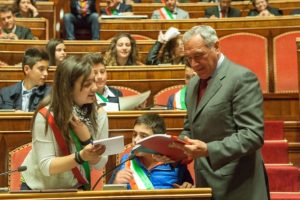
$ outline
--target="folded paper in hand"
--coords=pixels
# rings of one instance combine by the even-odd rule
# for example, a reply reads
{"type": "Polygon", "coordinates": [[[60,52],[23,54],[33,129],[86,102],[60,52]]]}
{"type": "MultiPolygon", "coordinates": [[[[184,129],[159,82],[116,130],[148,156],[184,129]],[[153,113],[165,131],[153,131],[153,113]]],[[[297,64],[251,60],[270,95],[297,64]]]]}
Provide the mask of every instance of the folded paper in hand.
{"type": "Polygon", "coordinates": [[[106,145],[105,146],[106,148],[104,153],[101,155],[107,156],[111,155],[118,154],[124,151],[124,136],[117,136],[115,137],[107,138],[98,140],[94,140],[92,143],[93,145],[98,144],[106,145]]]}
{"type": "Polygon", "coordinates": [[[174,143],[175,143],[179,145],[183,145],[187,144],[182,140],[181,141],[178,137],[165,134],[155,134],[141,140],[137,142],[137,144],[132,150],[132,152],[142,152],[154,154],[159,154],[164,155],[170,158],[175,161],[186,159],[187,157],[183,150],[176,148],[170,146],[174,143]]]}
{"type": "Polygon", "coordinates": [[[137,95],[127,96],[123,97],[119,97],[119,102],[120,110],[133,110],[138,106],[144,102],[150,95],[150,90],[147,91],[137,95]]]}
{"type": "Polygon", "coordinates": [[[178,29],[173,27],[170,27],[166,32],[164,36],[164,38],[167,42],[168,41],[178,36],[179,34],[180,36],[180,33],[178,29]]]}

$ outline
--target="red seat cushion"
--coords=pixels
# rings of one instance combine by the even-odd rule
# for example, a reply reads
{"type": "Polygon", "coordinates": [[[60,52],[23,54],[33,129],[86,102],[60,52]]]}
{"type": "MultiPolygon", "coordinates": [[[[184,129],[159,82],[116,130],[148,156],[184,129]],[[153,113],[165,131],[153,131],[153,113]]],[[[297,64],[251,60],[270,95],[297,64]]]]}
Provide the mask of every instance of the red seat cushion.
{"type": "Polygon", "coordinates": [[[178,91],[184,86],[182,85],[176,85],[174,86],[168,87],[164,89],[157,93],[154,97],[154,104],[156,105],[163,106],[167,106],[168,100],[171,95],[176,93],[178,91]]]}
{"type": "Polygon", "coordinates": [[[227,57],[234,62],[252,70],[257,76],[260,82],[261,86],[263,92],[268,92],[268,73],[267,39],[259,35],[250,33],[237,33],[231,34],[220,38],[220,48],[222,52],[227,57]]]}
{"type": "Polygon", "coordinates": [[[275,92],[281,93],[284,92],[298,92],[298,72],[297,55],[296,38],[300,36],[300,31],[294,31],[292,32],[285,33],[278,36],[273,39],[274,49],[273,55],[274,59],[275,87],[275,92]]]}

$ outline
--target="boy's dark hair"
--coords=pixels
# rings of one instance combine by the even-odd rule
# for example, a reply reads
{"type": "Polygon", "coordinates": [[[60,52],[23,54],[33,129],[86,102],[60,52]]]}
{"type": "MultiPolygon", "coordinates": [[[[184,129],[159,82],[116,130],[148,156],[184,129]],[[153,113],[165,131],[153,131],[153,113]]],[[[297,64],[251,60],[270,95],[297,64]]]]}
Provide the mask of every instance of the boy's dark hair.
{"type": "Polygon", "coordinates": [[[154,135],[155,134],[165,134],[166,132],[166,128],[165,124],[164,119],[157,114],[151,113],[147,114],[144,114],[138,117],[136,120],[134,125],[138,125],[143,124],[152,129],[154,135]]]}
{"type": "Polygon", "coordinates": [[[106,67],[104,64],[104,60],[102,54],[100,53],[87,53],[89,54],[85,54],[83,57],[83,60],[86,60],[92,63],[92,65],[102,64],[103,65],[106,67]]]}
{"type": "Polygon", "coordinates": [[[25,51],[24,56],[22,62],[22,68],[24,72],[24,66],[27,65],[31,68],[39,61],[44,60],[49,61],[49,57],[46,51],[35,48],[30,48],[25,51]]]}

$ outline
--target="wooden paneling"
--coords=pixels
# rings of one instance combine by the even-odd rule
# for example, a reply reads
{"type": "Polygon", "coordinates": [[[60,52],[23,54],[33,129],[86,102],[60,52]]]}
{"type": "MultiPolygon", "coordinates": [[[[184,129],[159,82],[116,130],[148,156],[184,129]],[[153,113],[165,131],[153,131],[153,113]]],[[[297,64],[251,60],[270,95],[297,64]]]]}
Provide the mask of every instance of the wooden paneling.
{"type": "Polygon", "coordinates": [[[285,28],[292,30],[297,30],[300,26],[300,16],[275,16],[273,17],[248,17],[212,19],[199,19],[177,20],[153,20],[149,19],[143,20],[101,20],[101,39],[107,39],[111,38],[118,33],[122,31],[134,34],[138,34],[147,36],[151,38],[156,39],[160,30],[164,31],[171,27],[176,27],[183,33],[188,30],[194,26],[200,25],[207,25],[211,26],[216,29],[219,36],[227,35],[231,33],[242,32],[263,33],[260,35],[266,36],[273,37],[281,33],[286,32],[285,28]],[[271,35],[271,33],[275,33],[275,35],[271,35]]]}
{"type": "MultiPolygon", "coordinates": [[[[150,96],[147,101],[148,105],[153,105],[153,96],[163,89],[175,85],[184,84],[185,70],[184,66],[131,66],[127,67],[126,66],[122,67],[107,67],[108,75],[108,85],[117,86],[124,86],[132,88],[142,92],[149,90],[151,91],[150,96]]],[[[24,75],[21,69],[17,67],[4,67],[0,69],[0,88],[14,83],[18,82],[23,79],[24,75]]],[[[48,82],[51,83],[53,82],[53,75],[56,69],[50,69],[49,72],[48,82]]]]}
{"type": "MultiPolygon", "coordinates": [[[[206,2],[198,2],[196,3],[179,3],[178,6],[179,7],[184,10],[189,12],[190,18],[197,18],[204,17],[205,10],[209,7],[216,6],[218,5],[218,3],[206,2]]],[[[164,6],[164,4],[160,3],[145,3],[143,0],[143,3],[136,3],[132,5],[133,13],[137,15],[147,15],[150,19],[153,12],[153,11],[158,9],[164,6]]],[[[272,7],[279,8],[282,10],[285,15],[288,15],[293,9],[298,8],[300,7],[300,2],[297,0],[291,0],[285,1],[279,0],[277,1],[269,1],[269,3],[272,7]]],[[[239,1],[237,2],[233,2],[232,1],[231,6],[240,10],[242,14],[242,16],[247,16],[249,11],[249,10],[253,8],[252,3],[248,1],[239,1]]],[[[101,2],[100,7],[105,7],[107,3],[102,3],[101,2]]]]}
{"type": "Polygon", "coordinates": [[[54,191],[47,193],[43,192],[33,193],[20,193],[16,194],[8,193],[0,194],[0,199],[28,199],[35,200],[39,199],[58,200],[72,199],[75,200],[99,199],[112,200],[119,200],[123,199],[130,200],[143,200],[147,199],[158,200],[168,199],[177,200],[210,200],[212,195],[211,192],[212,192],[210,188],[194,188],[192,189],[173,189],[151,190],[124,190],[102,191],[62,191],[54,192],[54,191]]]}
{"type": "Polygon", "coordinates": [[[21,26],[27,27],[27,28],[31,29],[33,35],[37,37],[38,39],[45,40],[49,39],[49,27],[48,20],[44,18],[16,18],[16,23],[21,26]]]}
{"type": "MultiPolygon", "coordinates": [[[[25,50],[31,47],[35,47],[37,48],[44,49],[48,41],[46,40],[33,41],[29,40],[19,40],[15,41],[5,40],[0,40],[0,60],[10,65],[14,65],[21,62],[24,54],[25,50]]],[[[88,53],[96,52],[100,52],[104,53],[107,49],[111,41],[106,41],[102,40],[98,41],[82,41],[78,40],[74,41],[70,41],[66,40],[64,42],[66,46],[66,51],[68,55],[82,55],[88,53]]],[[[144,40],[140,41],[137,41],[137,45],[139,52],[140,57],[142,62],[145,62],[147,56],[149,51],[153,45],[155,41],[153,40],[144,40]]]]}

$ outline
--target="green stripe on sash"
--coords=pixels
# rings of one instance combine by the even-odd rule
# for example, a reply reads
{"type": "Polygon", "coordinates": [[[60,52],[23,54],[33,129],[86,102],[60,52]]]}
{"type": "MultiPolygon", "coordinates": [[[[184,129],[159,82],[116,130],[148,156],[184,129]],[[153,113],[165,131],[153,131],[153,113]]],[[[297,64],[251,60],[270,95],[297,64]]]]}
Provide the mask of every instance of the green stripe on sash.
{"type": "MultiPolygon", "coordinates": [[[[82,187],[87,190],[90,190],[91,177],[90,176],[90,169],[89,165],[87,161],[85,161],[82,165],[84,169],[87,180],[88,180],[88,184],[86,184],[82,187]]],[[[71,137],[73,140],[74,141],[77,152],[81,152],[79,151],[82,150],[82,146],[77,135],[76,135],[72,129],[69,129],[71,137]]]]}

